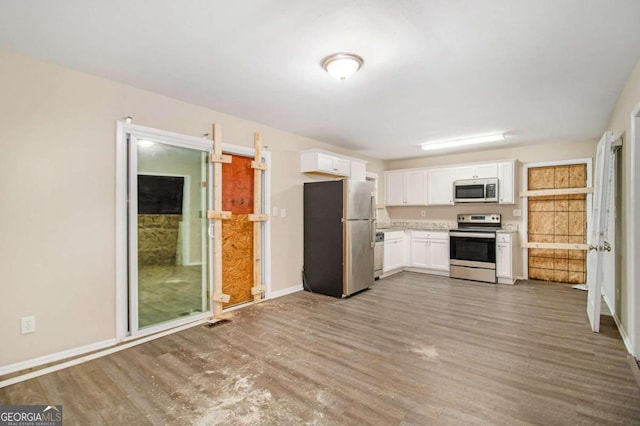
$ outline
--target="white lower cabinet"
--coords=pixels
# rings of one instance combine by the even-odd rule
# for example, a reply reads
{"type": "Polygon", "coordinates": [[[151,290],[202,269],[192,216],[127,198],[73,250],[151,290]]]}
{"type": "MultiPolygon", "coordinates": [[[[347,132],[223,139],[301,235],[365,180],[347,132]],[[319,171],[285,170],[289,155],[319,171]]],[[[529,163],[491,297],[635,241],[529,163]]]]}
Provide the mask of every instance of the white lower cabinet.
{"type": "Polygon", "coordinates": [[[410,266],[413,268],[418,268],[430,270],[448,272],[449,270],[449,239],[448,232],[428,231],[410,231],[410,266]]]}
{"type": "Polygon", "coordinates": [[[404,249],[404,231],[385,232],[385,234],[383,264],[383,273],[387,273],[387,272],[402,268],[405,266],[404,260],[405,256],[404,249]]]}
{"type": "Polygon", "coordinates": [[[497,232],[496,251],[496,274],[499,283],[508,284],[514,284],[516,280],[516,274],[514,266],[514,261],[516,258],[516,242],[517,234],[505,233],[497,232]]]}

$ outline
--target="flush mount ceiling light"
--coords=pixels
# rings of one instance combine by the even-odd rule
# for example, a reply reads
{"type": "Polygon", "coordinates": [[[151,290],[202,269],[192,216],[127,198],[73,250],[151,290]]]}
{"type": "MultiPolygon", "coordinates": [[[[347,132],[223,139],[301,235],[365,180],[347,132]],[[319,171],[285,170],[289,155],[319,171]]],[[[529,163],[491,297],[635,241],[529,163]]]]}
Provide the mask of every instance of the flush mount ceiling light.
{"type": "Polygon", "coordinates": [[[500,133],[501,134],[496,134],[455,139],[431,142],[423,143],[421,146],[422,150],[428,151],[452,148],[464,146],[481,144],[486,143],[504,141],[505,139],[504,134],[500,133]]]}
{"type": "Polygon", "coordinates": [[[333,77],[340,80],[344,80],[352,75],[360,69],[364,61],[360,56],[349,53],[337,53],[327,57],[323,60],[322,67],[333,77]]]}

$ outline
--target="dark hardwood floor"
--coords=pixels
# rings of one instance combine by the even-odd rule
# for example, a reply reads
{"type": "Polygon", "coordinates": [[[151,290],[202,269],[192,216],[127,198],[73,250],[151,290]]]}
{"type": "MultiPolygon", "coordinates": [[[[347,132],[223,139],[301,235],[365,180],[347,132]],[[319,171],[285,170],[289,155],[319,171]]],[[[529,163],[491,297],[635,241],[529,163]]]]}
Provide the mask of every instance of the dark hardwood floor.
{"type": "Polygon", "coordinates": [[[405,272],[378,282],[372,289],[343,300],[302,292],[239,310],[231,322],[211,328],[199,326],[93,361],[0,390],[0,404],[62,404],[66,424],[269,424],[304,424],[455,425],[486,424],[511,425],[640,424],[640,390],[635,382],[624,346],[611,318],[603,317],[601,334],[591,333],[585,314],[586,294],[563,285],[524,281],[515,286],[489,285],[405,272]]]}

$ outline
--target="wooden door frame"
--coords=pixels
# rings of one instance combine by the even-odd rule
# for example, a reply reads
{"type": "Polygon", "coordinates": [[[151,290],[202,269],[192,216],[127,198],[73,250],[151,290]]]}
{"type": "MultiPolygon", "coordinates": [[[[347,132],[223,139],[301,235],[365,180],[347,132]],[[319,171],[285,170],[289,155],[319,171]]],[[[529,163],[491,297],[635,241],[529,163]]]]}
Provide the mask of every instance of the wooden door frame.
{"type": "MultiPolygon", "coordinates": [[[[583,158],[581,159],[562,160],[536,163],[523,163],[522,172],[522,191],[528,191],[528,172],[529,168],[549,167],[587,164],[586,177],[586,187],[592,187],[592,158],[583,158]]],[[[524,197],[522,206],[523,216],[523,228],[521,234],[522,241],[529,241],[528,234],[528,207],[529,201],[528,197],[524,197]]],[[[592,194],[588,193],[586,197],[587,202],[586,206],[587,212],[587,235],[590,235],[591,223],[592,194]]],[[[528,280],[528,248],[524,247],[522,251],[523,278],[528,280]]]]}

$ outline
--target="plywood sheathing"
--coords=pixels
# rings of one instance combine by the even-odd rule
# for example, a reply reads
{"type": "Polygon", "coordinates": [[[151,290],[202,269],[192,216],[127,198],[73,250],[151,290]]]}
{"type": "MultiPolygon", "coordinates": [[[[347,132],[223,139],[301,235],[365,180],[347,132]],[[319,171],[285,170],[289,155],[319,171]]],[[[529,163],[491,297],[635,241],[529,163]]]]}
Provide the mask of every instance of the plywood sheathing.
{"type": "MultiPolygon", "coordinates": [[[[529,198],[528,225],[529,242],[586,244],[586,194],[560,194],[529,198]]],[[[584,283],[586,279],[586,252],[582,250],[573,250],[553,248],[530,248],[528,254],[529,278],[566,283],[584,283]]],[[[576,165],[530,168],[528,178],[529,190],[549,190],[567,188],[586,188],[586,164],[576,165]]]]}
{"type": "Polygon", "coordinates": [[[251,288],[253,284],[253,224],[249,222],[246,214],[234,214],[231,219],[223,222],[223,292],[229,295],[230,299],[228,303],[225,307],[247,302],[252,300],[251,288]]]}
{"type": "Polygon", "coordinates": [[[253,285],[253,226],[247,217],[254,212],[254,191],[253,170],[251,166],[252,158],[233,155],[231,163],[223,164],[222,169],[223,174],[222,205],[223,210],[231,211],[232,218],[223,222],[222,229],[223,244],[222,249],[223,292],[231,297],[225,307],[247,302],[252,300],[251,289],[253,285]]]}

